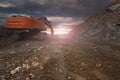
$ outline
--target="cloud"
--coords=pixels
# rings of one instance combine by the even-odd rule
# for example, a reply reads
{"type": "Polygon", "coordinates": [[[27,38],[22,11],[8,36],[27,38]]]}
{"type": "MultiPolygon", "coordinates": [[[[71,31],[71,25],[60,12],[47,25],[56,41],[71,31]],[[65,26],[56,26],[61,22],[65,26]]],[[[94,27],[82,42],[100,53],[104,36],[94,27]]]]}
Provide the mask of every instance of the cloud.
{"type": "Polygon", "coordinates": [[[48,20],[52,23],[53,27],[57,28],[55,27],[60,28],[64,27],[67,28],[72,28],[77,26],[81,23],[83,23],[81,22],[85,19],[83,18],[77,18],[69,17],[55,16],[51,16],[53,17],[48,17],[48,20]]]}
{"type": "Polygon", "coordinates": [[[3,7],[4,8],[13,6],[11,3],[7,2],[0,2],[0,7],[3,7]]]}
{"type": "Polygon", "coordinates": [[[85,17],[93,14],[97,11],[103,8],[104,6],[114,0],[11,0],[11,1],[9,0],[5,0],[5,1],[4,0],[4,4],[5,2],[6,1],[7,5],[9,3],[11,3],[12,4],[10,7],[10,4],[6,7],[0,7],[0,12],[11,13],[26,13],[38,16],[41,15],[61,16],[65,16],[80,17],[85,17]],[[13,5],[15,6],[12,6],[13,5]]]}

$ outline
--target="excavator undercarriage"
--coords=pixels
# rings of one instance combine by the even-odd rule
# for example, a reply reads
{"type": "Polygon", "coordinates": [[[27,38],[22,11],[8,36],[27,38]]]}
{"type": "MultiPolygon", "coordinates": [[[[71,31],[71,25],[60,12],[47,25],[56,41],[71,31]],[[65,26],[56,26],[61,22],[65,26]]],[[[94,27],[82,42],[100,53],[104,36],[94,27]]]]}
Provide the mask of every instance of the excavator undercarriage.
{"type": "Polygon", "coordinates": [[[9,38],[16,40],[32,40],[30,39],[35,40],[43,40],[47,38],[47,33],[42,31],[38,29],[34,29],[30,30],[8,30],[7,29],[6,34],[7,32],[6,37],[9,38]]]}

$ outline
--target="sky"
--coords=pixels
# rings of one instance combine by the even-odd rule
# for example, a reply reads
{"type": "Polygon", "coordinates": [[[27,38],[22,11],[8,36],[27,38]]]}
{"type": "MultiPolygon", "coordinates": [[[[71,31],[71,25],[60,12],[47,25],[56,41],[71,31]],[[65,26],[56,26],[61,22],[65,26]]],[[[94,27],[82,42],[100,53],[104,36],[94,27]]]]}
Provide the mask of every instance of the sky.
{"type": "Polygon", "coordinates": [[[0,0],[0,21],[4,21],[4,17],[5,17],[10,14],[16,13],[21,14],[28,14],[34,16],[32,17],[47,16],[54,24],[54,25],[58,23],[64,24],[65,25],[69,23],[72,25],[73,25],[80,23],[86,18],[94,14],[98,11],[102,9],[108,4],[113,1],[115,0],[0,0]]]}

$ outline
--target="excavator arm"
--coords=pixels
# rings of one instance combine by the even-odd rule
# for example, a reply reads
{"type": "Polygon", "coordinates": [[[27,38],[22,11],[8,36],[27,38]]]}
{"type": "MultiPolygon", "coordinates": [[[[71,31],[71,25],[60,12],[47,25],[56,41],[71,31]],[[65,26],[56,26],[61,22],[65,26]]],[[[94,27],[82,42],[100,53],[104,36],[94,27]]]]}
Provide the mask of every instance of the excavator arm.
{"type": "Polygon", "coordinates": [[[53,27],[52,27],[51,23],[47,20],[46,19],[45,24],[50,28],[51,32],[52,36],[54,33],[53,27]]]}
{"type": "Polygon", "coordinates": [[[48,21],[46,17],[42,16],[37,19],[37,23],[35,25],[37,24],[38,29],[39,27],[43,28],[42,27],[44,28],[45,27],[44,23],[45,24],[50,28],[52,36],[54,33],[54,31],[50,21],[48,21]]]}

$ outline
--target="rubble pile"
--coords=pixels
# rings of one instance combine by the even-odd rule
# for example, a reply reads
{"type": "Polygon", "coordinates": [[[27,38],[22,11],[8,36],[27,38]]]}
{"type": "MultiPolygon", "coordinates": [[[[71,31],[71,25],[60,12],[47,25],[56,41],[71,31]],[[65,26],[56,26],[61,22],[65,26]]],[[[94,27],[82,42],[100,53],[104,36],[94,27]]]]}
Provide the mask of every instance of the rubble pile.
{"type": "Polygon", "coordinates": [[[107,6],[106,8],[99,12],[95,15],[91,17],[84,21],[85,22],[81,24],[78,31],[81,37],[82,36],[86,38],[92,39],[96,39],[106,41],[120,41],[120,0],[116,0],[116,1],[107,6]]]}

